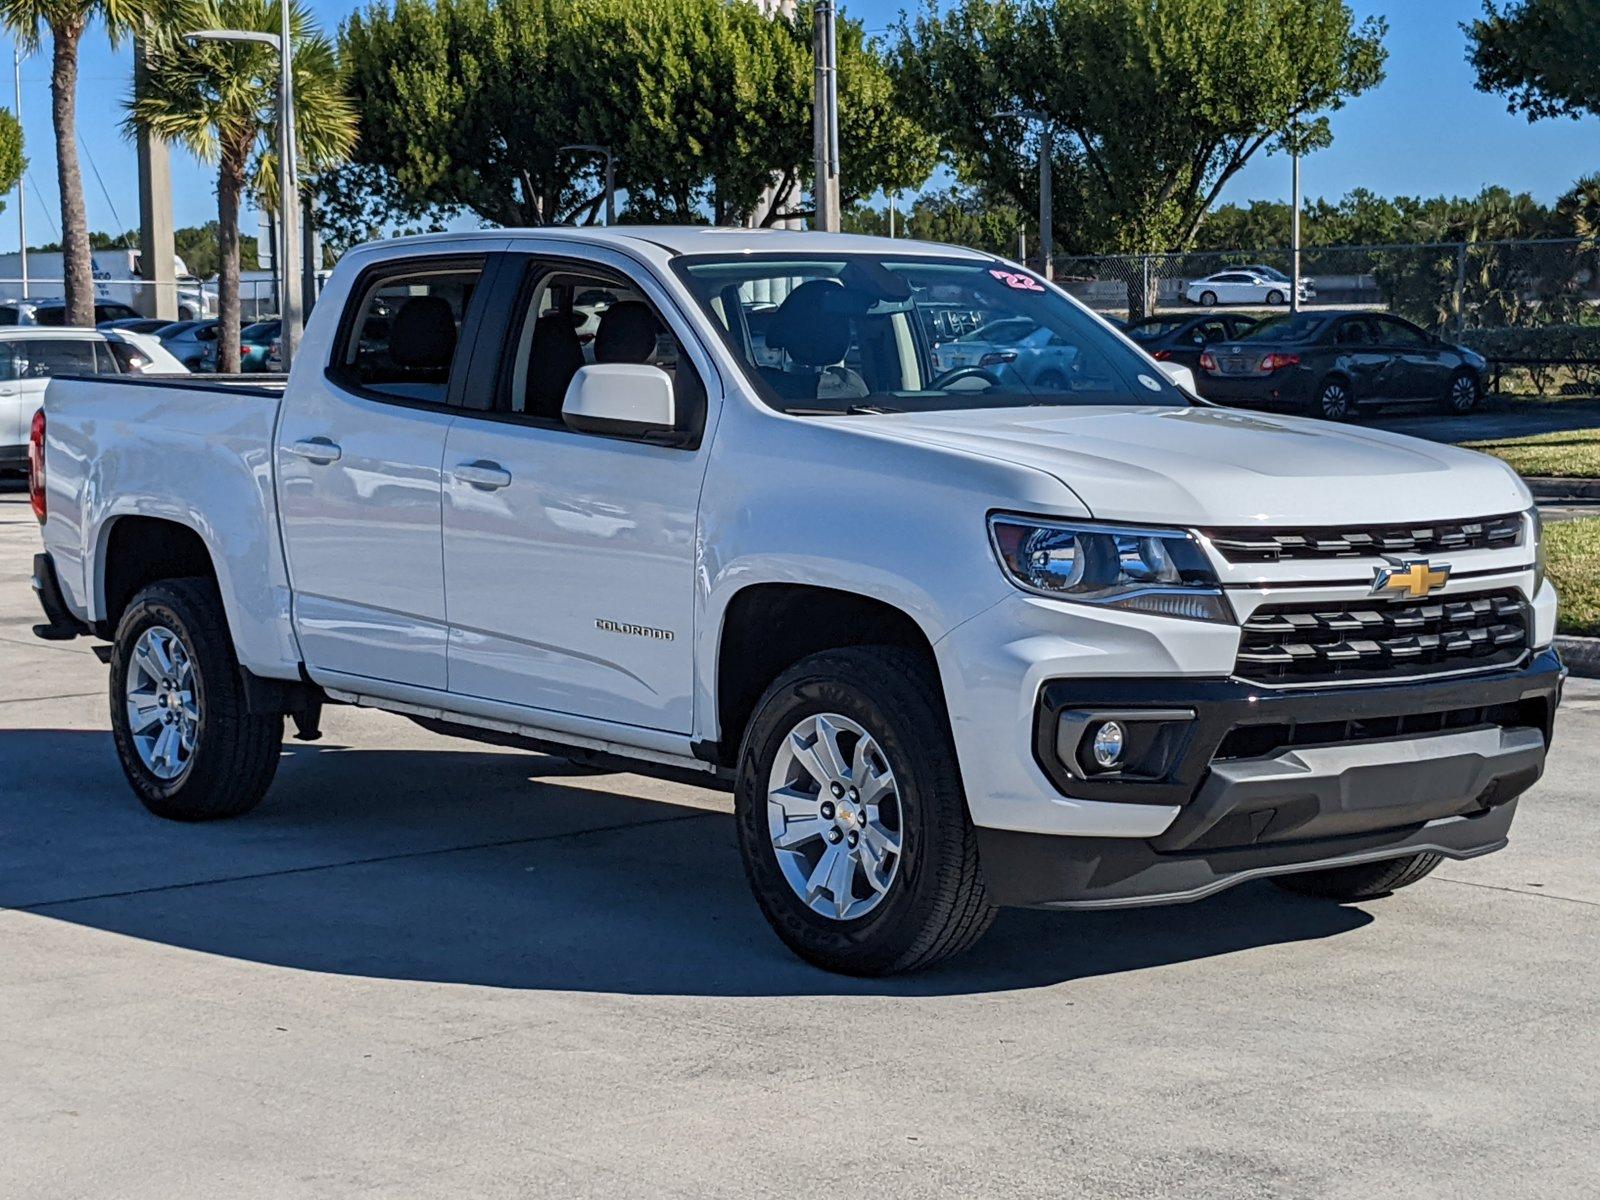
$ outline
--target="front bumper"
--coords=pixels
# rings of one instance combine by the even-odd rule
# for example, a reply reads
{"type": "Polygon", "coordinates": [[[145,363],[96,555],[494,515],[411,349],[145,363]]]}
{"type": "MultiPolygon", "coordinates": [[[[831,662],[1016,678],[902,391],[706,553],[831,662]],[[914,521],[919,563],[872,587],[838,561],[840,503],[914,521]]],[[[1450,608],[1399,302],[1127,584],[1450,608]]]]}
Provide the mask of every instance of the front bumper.
{"type": "Polygon", "coordinates": [[[1258,876],[1434,851],[1463,859],[1503,846],[1515,800],[1541,775],[1565,672],[1553,651],[1544,650],[1519,670],[1405,684],[1284,691],[1232,680],[1143,679],[1123,680],[1057,679],[1040,689],[1033,744],[1039,765],[1063,794],[1102,803],[1117,802],[1175,815],[1150,835],[1138,838],[1060,837],[988,828],[978,830],[986,878],[999,903],[1075,907],[1103,907],[1191,900],[1258,876]],[[1139,729],[1141,712],[1162,734],[1130,740],[1144,749],[1128,770],[1097,775],[1086,767],[1078,746],[1095,728],[1097,713],[1112,714],[1129,729],[1139,729]]]}

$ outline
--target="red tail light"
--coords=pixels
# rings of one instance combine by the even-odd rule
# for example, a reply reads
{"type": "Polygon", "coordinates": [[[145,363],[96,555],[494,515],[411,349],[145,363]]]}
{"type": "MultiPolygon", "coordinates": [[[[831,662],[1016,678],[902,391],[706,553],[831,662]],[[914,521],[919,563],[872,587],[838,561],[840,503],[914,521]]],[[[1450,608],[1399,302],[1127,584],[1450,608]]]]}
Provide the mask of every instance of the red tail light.
{"type": "Polygon", "coordinates": [[[1300,360],[1297,354],[1268,353],[1261,361],[1260,368],[1263,373],[1270,373],[1280,369],[1299,365],[1300,360]]]}
{"type": "Polygon", "coordinates": [[[1217,371],[1217,362],[1213,354],[1208,351],[1203,351],[1199,360],[1201,368],[1208,371],[1217,371]]]}
{"type": "Polygon", "coordinates": [[[1158,349],[1151,352],[1151,357],[1158,361],[1165,361],[1171,359],[1171,351],[1163,349],[1158,349]]]}
{"type": "Polygon", "coordinates": [[[45,481],[44,443],[46,426],[45,412],[42,408],[34,413],[31,424],[28,455],[29,467],[29,496],[32,512],[41,524],[46,520],[47,512],[45,481]]]}

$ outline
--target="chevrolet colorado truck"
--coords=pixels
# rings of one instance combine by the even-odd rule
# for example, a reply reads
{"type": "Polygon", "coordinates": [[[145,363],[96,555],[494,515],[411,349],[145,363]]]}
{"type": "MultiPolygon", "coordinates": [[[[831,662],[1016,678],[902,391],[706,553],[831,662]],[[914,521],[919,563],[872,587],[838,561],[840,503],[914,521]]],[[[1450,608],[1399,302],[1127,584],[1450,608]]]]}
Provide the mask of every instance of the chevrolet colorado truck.
{"type": "Polygon", "coordinates": [[[258,804],[273,778],[287,721],[311,738],[328,703],[387,709],[439,731],[732,785],[738,843],[756,901],[780,938],[808,961],[866,975],[923,967],[973,944],[1004,904],[1083,909],[1191,901],[1259,877],[1333,901],[1367,901],[1506,843],[1518,797],[1541,775],[1565,671],[1551,648],[1556,606],[1529,491],[1506,466],[1482,455],[1370,430],[1230,410],[1200,401],[1111,326],[1023,267],[981,253],[914,242],[780,231],[624,228],[511,230],[397,240],[352,250],[332,274],[286,383],[271,386],[103,377],[52,381],[31,432],[31,497],[45,540],[34,567],[46,638],[102,638],[115,746],[134,793],[155,814],[184,821],[236,816],[258,804]],[[1063,368],[1047,380],[1003,354],[941,368],[940,332],[1022,320],[1036,325],[1063,368]]]}

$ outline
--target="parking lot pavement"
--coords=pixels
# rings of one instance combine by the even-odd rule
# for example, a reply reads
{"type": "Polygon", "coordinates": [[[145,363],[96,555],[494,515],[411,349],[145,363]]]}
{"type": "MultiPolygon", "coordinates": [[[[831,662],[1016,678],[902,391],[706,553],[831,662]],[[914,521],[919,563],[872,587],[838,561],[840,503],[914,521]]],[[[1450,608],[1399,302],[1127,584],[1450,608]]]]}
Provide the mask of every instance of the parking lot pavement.
{"type": "Polygon", "coordinates": [[[800,965],[768,933],[745,890],[724,795],[431,736],[394,716],[333,710],[322,742],[288,744],[278,782],[258,812],[233,822],[187,827],[146,816],[124,787],[106,733],[105,673],[85,643],[38,643],[26,569],[38,533],[16,493],[0,497],[0,946],[0,1189],[5,1198],[707,1196],[1322,1197],[1593,1196],[1599,1127],[1594,1082],[1600,1063],[1599,684],[1573,685],[1546,780],[1524,801],[1509,849],[1376,903],[1340,907],[1253,885],[1183,909],[1075,915],[1007,911],[975,952],[930,974],[888,981],[843,980],[800,965]]]}
{"type": "Polygon", "coordinates": [[[1547,403],[1514,401],[1491,398],[1482,409],[1463,416],[1445,414],[1430,405],[1388,409],[1362,417],[1363,422],[1404,434],[1452,443],[1522,437],[1542,433],[1600,427],[1600,402],[1577,400],[1547,403]]]}

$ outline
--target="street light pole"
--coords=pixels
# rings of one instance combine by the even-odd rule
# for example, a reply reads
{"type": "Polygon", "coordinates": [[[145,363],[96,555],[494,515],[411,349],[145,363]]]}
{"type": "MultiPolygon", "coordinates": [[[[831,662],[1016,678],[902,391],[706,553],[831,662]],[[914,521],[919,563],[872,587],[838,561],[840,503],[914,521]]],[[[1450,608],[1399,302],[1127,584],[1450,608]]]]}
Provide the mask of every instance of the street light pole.
{"type": "Polygon", "coordinates": [[[1301,166],[1298,133],[1298,117],[1294,123],[1294,143],[1292,147],[1292,206],[1291,229],[1291,281],[1290,312],[1300,311],[1301,272],[1301,166]]]}
{"type": "Polygon", "coordinates": [[[814,10],[813,48],[814,60],[814,90],[813,123],[815,170],[814,192],[815,208],[814,229],[838,233],[841,227],[840,170],[836,45],[836,12],[833,0],[818,0],[814,10]]]}
{"type": "Polygon", "coordinates": [[[248,30],[210,29],[193,31],[185,35],[188,40],[253,42],[271,47],[279,57],[278,112],[279,200],[277,212],[279,232],[276,260],[279,285],[279,300],[281,359],[285,370],[289,370],[303,330],[303,314],[296,269],[301,257],[296,151],[293,112],[291,5],[282,3],[279,34],[248,30]]]}
{"type": "Polygon", "coordinates": [[[1040,246],[1042,257],[1042,273],[1047,281],[1053,281],[1053,131],[1046,118],[1042,126],[1040,145],[1040,246]]]}

